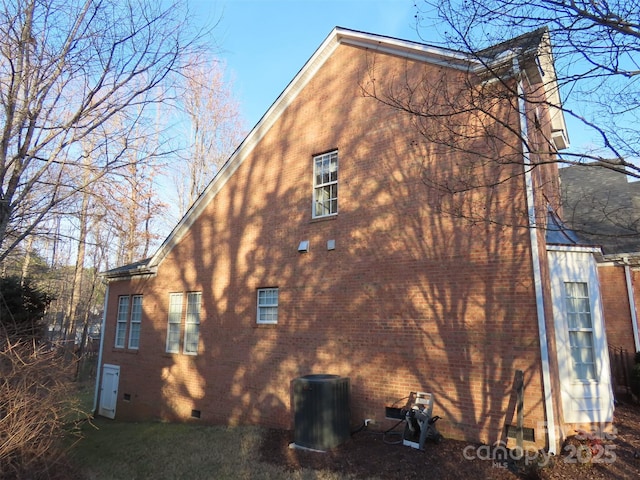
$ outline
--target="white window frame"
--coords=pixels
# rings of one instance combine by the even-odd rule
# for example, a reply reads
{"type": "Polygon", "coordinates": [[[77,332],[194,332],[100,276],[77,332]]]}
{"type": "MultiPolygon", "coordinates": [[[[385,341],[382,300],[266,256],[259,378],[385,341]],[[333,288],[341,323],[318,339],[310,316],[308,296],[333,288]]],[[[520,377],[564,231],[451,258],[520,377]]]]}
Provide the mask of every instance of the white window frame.
{"type": "Polygon", "coordinates": [[[167,327],[166,352],[169,353],[180,353],[180,339],[183,302],[183,293],[171,293],[169,296],[169,301],[167,327]]]}
{"type": "Polygon", "coordinates": [[[590,304],[591,300],[589,296],[589,286],[587,282],[573,281],[568,281],[564,283],[568,333],[570,350],[569,356],[572,362],[573,380],[577,382],[598,382],[598,375],[594,344],[594,332],[593,321],[590,304]],[[575,296],[571,291],[573,285],[579,285],[584,287],[586,295],[575,296]],[[580,344],[575,342],[576,335],[586,337],[587,341],[580,344]],[[577,351],[582,349],[583,353],[576,355],[577,351]],[[577,356],[582,357],[582,361],[577,360],[577,356]],[[585,372],[585,376],[580,374],[581,370],[585,372]],[[584,361],[586,351],[586,356],[588,361],[584,361]]]}
{"type": "Polygon", "coordinates": [[[338,150],[319,155],[313,157],[313,218],[319,218],[337,215],[338,211],[338,172],[339,168],[338,159],[338,150]]]}
{"type": "Polygon", "coordinates": [[[257,290],[257,315],[256,320],[258,324],[278,324],[278,313],[279,291],[278,287],[271,287],[269,288],[262,288],[257,290]]]}
{"type": "Polygon", "coordinates": [[[142,309],[143,295],[133,295],[131,303],[130,322],[129,336],[128,349],[138,350],[139,346],[141,329],[142,309]]]}
{"type": "Polygon", "coordinates": [[[114,345],[115,348],[125,348],[126,331],[127,323],[129,312],[129,295],[118,296],[118,305],[115,334],[114,345]]]}
{"type": "Polygon", "coordinates": [[[198,355],[199,334],[202,294],[201,292],[187,292],[187,302],[185,320],[185,328],[183,348],[183,352],[188,355],[198,355]]]}

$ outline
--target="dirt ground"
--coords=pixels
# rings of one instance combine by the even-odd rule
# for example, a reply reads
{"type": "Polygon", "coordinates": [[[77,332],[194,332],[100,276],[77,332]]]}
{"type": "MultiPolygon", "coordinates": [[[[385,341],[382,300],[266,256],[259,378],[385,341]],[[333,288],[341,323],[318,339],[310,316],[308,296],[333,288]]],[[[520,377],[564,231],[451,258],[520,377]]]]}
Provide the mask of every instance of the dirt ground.
{"type": "Polygon", "coordinates": [[[401,444],[401,435],[385,434],[368,429],[353,434],[349,440],[334,449],[324,453],[288,448],[293,441],[293,431],[269,430],[261,449],[261,460],[282,466],[292,471],[304,467],[317,470],[326,469],[352,475],[356,478],[369,479],[375,477],[385,479],[454,479],[458,480],[485,479],[507,480],[526,479],[640,479],[640,405],[626,403],[616,406],[614,421],[615,433],[611,435],[579,435],[567,439],[560,454],[554,457],[536,456],[531,452],[518,461],[516,452],[511,452],[495,461],[491,459],[493,454],[485,447],[447,439],[437,443],[426,443],[424,452],[401,444]]]}

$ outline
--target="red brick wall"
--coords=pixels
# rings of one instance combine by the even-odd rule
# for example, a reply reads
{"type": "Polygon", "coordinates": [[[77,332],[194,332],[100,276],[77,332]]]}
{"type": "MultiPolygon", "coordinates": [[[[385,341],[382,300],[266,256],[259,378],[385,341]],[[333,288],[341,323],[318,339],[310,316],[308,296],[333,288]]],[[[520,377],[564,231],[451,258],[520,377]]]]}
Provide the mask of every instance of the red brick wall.
{"type": "Polygon", "coordinates": [[[201,410],[201,421],[217,423],[254,423],[291,429],[290,380],[309,373],[332,373],[351,378],[352,425],[372,417],[381,429],[390,425],[384,418],[384,408],[418,389],[434,393],[440,430],[447,436],[494,442],[502,436],[505,423],[515,423],[514,373],[518,369],[525,371],[525,426],[534,427],[544,419],[536,312],[528,231],[506,226],[527,218],[520,176],[489,189],[448,196],[432,186],[428,180],[459,179],[471,170],[475,179],[509,178],[518,167],[507,163],[501,168],[424,141],[409,117],[361,94],[361,87],[368,82],[374,60],[379,89],[408,70],[416,78],[447,78],[452,89],[458,74],[341,45],[284,113],[160,265],[154,279],[111,282],[103,362],[121,365],[118,417],[189,419],[192,409],[201,410]],[[169,292],[203,291],[199,356],[164,354],[169,292]],[[339,215],[328,220],[311,219],[312,155],[334,149],[339,151],[339,215]],[[111,348],[119,294],[144,294],[141,346],[136,353],[111,348]],[[279,324],[256,326],[256,288],[279,287],[279,324]],[[301,254],[296,249],[300,240],[310,240],[310,252],[301,254]],[[336,250],[327,250],[326,241],[335,240],[336,250]]]}
{"type": "Polygon", "coordinates": [[[600,282],[602,286],[602,295],[603,307],[606,325],[607,340],[609,345],[625,349],[633,354],[635,350],[634,340],[624,267],[622,266],[607,265],[605,266],[599,266],[598,271],[600,282]]]}

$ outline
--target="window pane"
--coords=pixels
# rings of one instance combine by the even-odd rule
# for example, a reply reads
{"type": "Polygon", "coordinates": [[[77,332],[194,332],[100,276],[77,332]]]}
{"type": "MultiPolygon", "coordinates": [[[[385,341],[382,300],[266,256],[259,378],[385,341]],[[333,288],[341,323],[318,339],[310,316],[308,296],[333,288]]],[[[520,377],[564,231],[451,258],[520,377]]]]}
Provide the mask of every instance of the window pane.
{"type": "Polygon", "coordinates": [[[142,305],[142,295],[137,295],[132,297],[131,322],[130,330],[129,335],[129,343],[128,347],[132,349],[139,349],[139,344],[141,327],[142,305]]]}
{"type": "Polygon", "coordinates": [[[277,320],[277,307],[261,307],[260,312],[260,316],[259,320],[263,323],[275,323],[277,320]]]}
{"type": "Polygon", "coordinates": [[[142,313],[142,295],[137,295],[133,297],[132,305],[131,322],[140,322],[142,313]]]}
{"type": "Polygon", "coordinates": [[[199,334],[199,324],[185,324],[185,339],[184,352],[188,354],[195,354],[198,352],[199,334]]]}
{"type": "Polygon", "coordinates": [[[201,306],[201,292],[192,292],[187,294],[187,309],[185,321],[184,353],[191,354],[196,354],[198,351],[200,314],[201,306]]]}
{"type": "Polygon", "coordinates": [[[324,157],[322,161],[322,183],[327,183],[330,181],[329,162],[328,158],[324,157]]]}
{"type": "Polygon", "coordinates": [[[200,319],[201,297],[201,293],[189,293],[187,297],[187,304],[186,323],[199,323],[200,319]]]}
{"type": "Polygon", "coordinates": [[[329,213],[336,213],[337,211],[337,199],[332,199],[329,204],[329,213]]]}
{"type": "Polygon", "coordinates": [[[139,347],[140,331],[140,323],[132,323],[131,326],[129,342],[129,348],[132,349],[138,349],[139,347]]]}
{"type": "Polygon", "coordinates": [[[179,353],[180,337],[180,324],[168,324],[167,343],[167,352],[172,353],[179,353]]]}
{"type": "Polygon", "coordinates": [[[119,298],[118,313],[118,321],[126,321],[127,313],[128,315],[129,297],[127,296],[120,296],[119,298]]]}
{"type": "Polygon", "coordinates": [[[180,323],[181,319],[182,309],[182,300],[183,294],[170,294],[169,317],[169,323],[180,323]]]}
{"type": "Polygon", "coordinates": [[[119,348],[123,348],[125,343],[125,328],[119,324],[118,324],[116,332],[115,342],[115,346],[119,348]]]}
{"type": "Polygon", "coordinates": [[[125,344],[125,337],[126,331],[127,317],[129,310],[129,296],[120,296],[118,300],[118,308],[116,328],[115,337],[115,347],[120,348],[124,348],[125,344]]]}
{"type": "Polygon", "coordinates": [[[170,295],[168,317],[166,351],[169,353],[179,353],[180,343],[180,328],[182,312],[183,293],[174,293],[170,295]]]}
{"type": "Polygon", "coordinates": [[[587,283],[583,282],[566,282],[567,295],[568,297],[579,298],[588,298],[588,287],[587,283]]]}
{"type": "Polygon", "coordinates": [[[338,169],[337,158],[337,154],[333,154],[331,157],[331,162],[329,166],[329,181],[334,182],[338,181],[337,180],[338,169]]]}
{"type": "Polygon", "coordinates": [[[569,332],[570,354],[573,365],[573,372],[575,380],[587,381],[596,380],[596,373],[593,337],[593,327],[590,309],[590,301],[588,293],[588,284],[584,282],[565,282],[567,321],[569,332]]]}

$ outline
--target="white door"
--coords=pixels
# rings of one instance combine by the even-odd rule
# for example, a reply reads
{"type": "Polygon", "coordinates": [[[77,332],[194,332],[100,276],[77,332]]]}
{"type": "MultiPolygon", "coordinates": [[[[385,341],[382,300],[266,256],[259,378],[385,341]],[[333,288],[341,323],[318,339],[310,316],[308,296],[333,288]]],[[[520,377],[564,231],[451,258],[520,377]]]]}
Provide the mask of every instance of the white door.
{"type": "Polygon", "coordinates": [[[550,247],[549,256],[552,290],[553,310],[561,389],[562,404],[565,422],[570,423],[596,423],[611,422],[613,418],[613,397],[608,352],[596,264],[591,250],[578,247],[550,247]]]}
{"type": "Polygon", "coordinates": [[[103,368],[102,380],[100,394],[100,402],[98,414],[113,419],[115,418],[116,407],[118,392],[119,377],[120,367],[115,365],[105,364],[103,368]]]}

